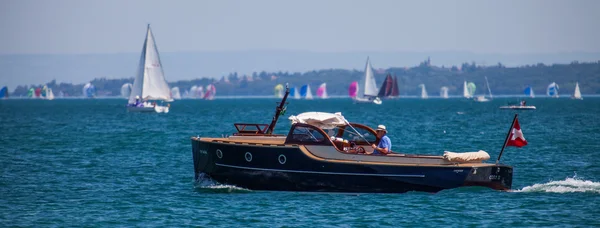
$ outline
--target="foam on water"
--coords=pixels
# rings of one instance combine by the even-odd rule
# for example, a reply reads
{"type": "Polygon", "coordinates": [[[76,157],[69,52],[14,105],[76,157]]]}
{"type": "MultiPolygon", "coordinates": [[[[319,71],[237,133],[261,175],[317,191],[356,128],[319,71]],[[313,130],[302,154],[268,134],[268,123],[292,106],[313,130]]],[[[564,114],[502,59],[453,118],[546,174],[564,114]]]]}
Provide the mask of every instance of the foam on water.
{"type": "Polygon", "coordinates": [[[600,193],[600,183],[587,180],[582,180],[575,177],[569,177],[564,180],[556,181],[551,181],[547,183],[539,184],[535,184],[531,186],[527,186],[520,190],[516,190],[515,192],[540,192],[563,193],[581,192],[592,193],[600,193]]]}
{"type": "Polygon", "coordinates": [[[222,193],[242,193],[251,192],[251,190],[235,186],[236,185],[221,184],[204,175],[205,174],[201,174],[201,176],[195,181],[194,186],[197,191],[205,192],[222,193]]]}

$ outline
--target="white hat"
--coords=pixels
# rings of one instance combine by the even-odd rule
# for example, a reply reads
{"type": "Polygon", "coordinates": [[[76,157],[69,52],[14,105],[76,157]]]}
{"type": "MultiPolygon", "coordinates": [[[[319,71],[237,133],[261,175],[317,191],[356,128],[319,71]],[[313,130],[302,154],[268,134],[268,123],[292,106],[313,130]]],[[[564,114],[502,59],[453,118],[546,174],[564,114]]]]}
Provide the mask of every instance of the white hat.
{"type": "Polygon", "coordinates": [[[139,99],[140,98],[139,95],[136,95],[136,99],[139,99]]]}
{"type": "Polygon", "coordinates": [[[386,127],[383,125],[378,125],[377,130],[379,130],[386,131],[387,133],[386,127]]]}

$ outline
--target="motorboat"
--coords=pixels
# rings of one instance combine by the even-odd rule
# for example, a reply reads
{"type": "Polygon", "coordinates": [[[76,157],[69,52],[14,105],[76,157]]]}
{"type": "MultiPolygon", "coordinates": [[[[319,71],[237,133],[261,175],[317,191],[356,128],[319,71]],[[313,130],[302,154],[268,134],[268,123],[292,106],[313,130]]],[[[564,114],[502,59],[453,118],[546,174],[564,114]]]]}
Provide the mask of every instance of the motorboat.
{"type": "Polygon", "coordinates": [[[197,136],[191,138],[195,180],[201,182],[208,178],[221,184],[233,185],[252,190],[324,192],[400,193],[410,191],[437,192],[441,190],[469,186],[481,186],[499,190],[511,190],[513,167],[504,164],[483,162],[490,157],[486,152],[460,153],[446,153],[442,156],[401,153],[396,152],[386,155],[372,155],[373,148],[369,145],[379,143],[375,130],[363,124],[350,122],[340,113],[309,112],[289,117],[292,124],[287,135],[273,133],[274,129],[279,117],[285,112],[289,88],[277,107],[270,124],[242,123],[234,123],[236,130],[230,137],[211,137],[197,136]]]}

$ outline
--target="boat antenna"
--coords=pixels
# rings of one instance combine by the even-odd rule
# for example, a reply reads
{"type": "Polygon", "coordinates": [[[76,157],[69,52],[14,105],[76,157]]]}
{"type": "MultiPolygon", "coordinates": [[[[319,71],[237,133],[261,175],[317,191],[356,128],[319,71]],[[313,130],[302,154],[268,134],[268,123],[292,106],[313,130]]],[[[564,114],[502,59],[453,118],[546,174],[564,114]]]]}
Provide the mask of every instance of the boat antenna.
{"type": "Polygon", "coordinates": [[[287,107],[284,105],[286,105],[286,101],[289,94],[289,87],[287,82],[286,84],[286,88],[285,93],[282,99],[282,100],[276,108],[276,111],[274,116],[273,117],[272,121],[269,126],[267,130],[266,134],[272,134],[278,119],[281,114],[282,116],[285,112],[287,107]]]}

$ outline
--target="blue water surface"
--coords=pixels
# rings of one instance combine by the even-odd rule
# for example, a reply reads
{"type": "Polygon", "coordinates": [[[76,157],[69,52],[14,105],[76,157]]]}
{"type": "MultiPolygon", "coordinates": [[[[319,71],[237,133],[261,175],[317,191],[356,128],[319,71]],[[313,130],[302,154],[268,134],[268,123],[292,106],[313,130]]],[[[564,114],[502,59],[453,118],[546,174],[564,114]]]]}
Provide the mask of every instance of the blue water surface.
{"type": "Polygon", "coordinates": [[[501,162],[514,166],[513,191],[505,192],[475,187],[445,190],[435,194],[418,192],[402,194],[345,194],[254,191],[207,181],[194,183],[190,136],[216,136],[229,135],[235,131],[234,122],[269,123],[278,99],[248,99],[184,100],[172,102],[170,114],[126,113],[125,99],[21,100],[0,100],[0,226],[109,226],[182,226],[227,227],[262,226],[273,227],[338,227],[423,226],[427,227],[502,226],[528,227],[549,226],[600,226],[600,97],[582,100],[540,98],[529,99],[527,103],[538,107],[535,111],[499,110],[498,106],[517,101],[513,98],[501,98],[483,104],[461,99],[408,99],[384,100],[383,105],[353,104],[350,99],[307,100],[290,100],[286,115],[279,122],[275,131],[286,135],[290,125],[287,116],[308,111],[341,112],[348,120],[374,126],[386,124],[395,150],[400,152],[439,155],[446,151],[488,151],[495,161],[513,117],[517,112],[528,145],[522,148],[507,148],[501,162]]]}

